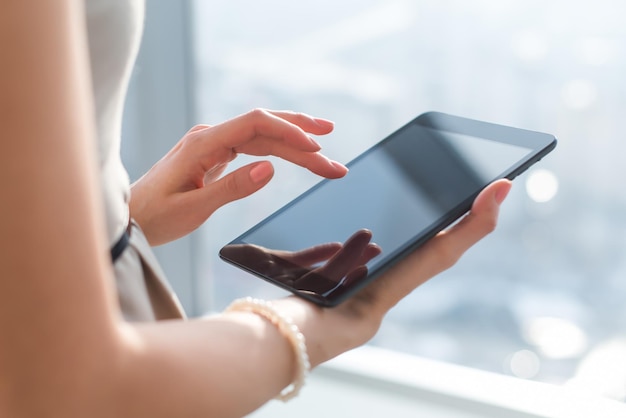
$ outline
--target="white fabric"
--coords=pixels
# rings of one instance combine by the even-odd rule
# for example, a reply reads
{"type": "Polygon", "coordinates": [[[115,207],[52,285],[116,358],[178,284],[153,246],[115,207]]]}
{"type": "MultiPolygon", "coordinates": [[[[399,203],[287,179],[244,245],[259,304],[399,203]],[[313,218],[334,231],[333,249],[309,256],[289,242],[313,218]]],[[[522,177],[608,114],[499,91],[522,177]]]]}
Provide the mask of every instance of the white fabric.
{"type": "MultiPolygon", "coordinates": [[[[123,108],[132,70],[138,51],[142,33],[145,8],[144,0],[85,0],[86,17],[97,125],[97,142],[108,237],[111,246],[122,236],[129,222],[130,183],[128,174],[121,161],[120,149],[123,108]]],[[[133,224],[129,245],[114,265],[116,284],[122,314],[128,321],[146,321],[185,317],[183,309],[169,285],[139,225],[133,224]]]]}
{"type": "Polygon", "coordinates": [[[129,178],[120,158],[120,144],[123,107],[132,69],[138,50],[143,28],[144,0],[86,0],[87,24],[96,110],[96,118],[98,137],[98,145],[106,214],[108,238],[111,245],[117,241],[128,224],[128,204],[130,196],[129,178]]]}

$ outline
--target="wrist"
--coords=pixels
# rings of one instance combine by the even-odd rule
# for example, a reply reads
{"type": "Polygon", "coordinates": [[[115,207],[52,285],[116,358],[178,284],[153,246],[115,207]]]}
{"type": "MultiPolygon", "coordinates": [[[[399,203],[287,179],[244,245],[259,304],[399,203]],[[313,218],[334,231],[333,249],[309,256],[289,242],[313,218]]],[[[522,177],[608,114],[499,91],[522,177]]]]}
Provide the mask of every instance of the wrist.
{"type": "Polygon", "coordinates": [[[163,230],[163,227],[157,228],[151,227],[155,225],[154,214],[154,210],[150,211],[149,206],[150,199],[146,197],[150,195],[143,192],[145,185],[142,185],[137,182],[131,185],[131,191],[129,203],[129,211],[131,219],[140,227],[146,239],[151,246],[156,246],[164,244],[168,242],[167,240],[160,239],[158,235],[153,232],[163,230]],[[152,213],[152,219],[150,216],[152,213]]]}
{"type": "Polygon", "coordinates": [[[305,383],[311,368],[308,355],[305,336],[300,332],[299,327],[295,324],[291,317],[287,315],[275,306],[273,302],[248,297],[236,300],[227,308],[225,312],[247,311],[255,314],[270,322],[280,333],[285,340],[291,347],[294,357],[294,361],[295,371],[290,384],[285,387],[276,398],[285,402],[298,395],[305,383]]]}
{"type": "Polygon", "coordinates": [[[324,308],[295,296],[291,296],[286,298],[273,301],[274,305],[279,309],[289,315],[306,338],[309,360],[312,369],[321,364],[343,353],[359,346],[368,341],[373,334],[367,331],[370,319],[352,317],[345,315],[341,305],[333,308],[324,308]]]}

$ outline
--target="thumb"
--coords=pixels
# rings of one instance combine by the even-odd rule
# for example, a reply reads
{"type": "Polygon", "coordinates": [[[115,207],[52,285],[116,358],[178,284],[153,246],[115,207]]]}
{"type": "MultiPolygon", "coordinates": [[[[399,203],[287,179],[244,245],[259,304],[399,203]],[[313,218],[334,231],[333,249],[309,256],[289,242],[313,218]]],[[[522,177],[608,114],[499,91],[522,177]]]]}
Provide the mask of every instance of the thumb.
{"type": "Polygon", "coordinates": [[[274,172],[272,164],[268,161],[261,161],[244,166],[205,186],[195,192],[203,196],[196,196],[201,198],[203,203],[212,213],[222,206],[233,201],[249,196],[260,189],[268,183],[273,176],[274,172]]]}
{"type": "Polygon", "coordinates": [[[487,186],[476,198],[469,213],[454,226],[437,237],[438,239],[432,241],[437,245],[448,248],[447,253],[455,255],[454,259],[458,258],[468,249],[495,229],[497,223],[500,205],[507,195],[511,188],[511,181],[506,179],[500,179],[487,186]]]}

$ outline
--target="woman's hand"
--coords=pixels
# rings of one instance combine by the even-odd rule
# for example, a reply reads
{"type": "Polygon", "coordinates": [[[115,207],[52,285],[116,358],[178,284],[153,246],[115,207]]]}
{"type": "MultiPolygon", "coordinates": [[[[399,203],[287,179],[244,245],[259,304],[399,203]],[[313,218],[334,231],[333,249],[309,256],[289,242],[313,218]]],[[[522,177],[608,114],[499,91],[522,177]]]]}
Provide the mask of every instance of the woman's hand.
{"type": "Polygon", "coordinates": [[[274,302],[293,317],[311,343],[308,348],[312,364],[316,365],[346,351],[365,343],[374,336],[387,312],[401,300],[429,279],[454,265],[468,249],[492,231],[496,226],[500,205],[510,190],[511,184],[510,180],[498,180],[484,189],[474,201],[471,211],[464,218],[449,229],[440,233],[367,286],[354,296],[334,308],[321,308],[295,297],[290,297],[274,302]]]}
{"type": "Polygon", "coordinates": [[[308,134],[323,135],[332,131],[334,125],[329,121],[298,113],[261,110],[257,109],[228,121],[214,126],[200,125],[191,129],[165,157],[158,162],[140,179],[133,185],[130,205],[131,215],[142,228],[151,245],[159,245],[184,236],[199,227],[212,213],[225,204],[252,194],[267,184],[273,175],[273,167],[269,161],[261,161],[249,164],[221,177],[228,164],[240,153],[257,156],[273,155],[304,167],[321,176],[328,178],[340,178],[348,172],[342,164],[330,160],[319,152],[321,148],[308,134]]]}

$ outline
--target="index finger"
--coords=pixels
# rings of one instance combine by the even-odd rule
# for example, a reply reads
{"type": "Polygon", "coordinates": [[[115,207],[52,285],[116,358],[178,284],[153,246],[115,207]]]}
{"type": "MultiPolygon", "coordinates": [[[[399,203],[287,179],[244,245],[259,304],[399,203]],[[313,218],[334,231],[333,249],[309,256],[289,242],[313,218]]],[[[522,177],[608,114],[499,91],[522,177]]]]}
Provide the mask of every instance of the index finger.
{"type": "Polygon", "coordinates": [[[306,132],[316,135],[324,135],[330,133],[334,128],[334,124],[332,121],[325,119],[311,116],[304,113],[288,111],[271,111],[270,109],[269,113],[274,115],[291,123],[298,126],[306,132]]]}
{"type": "Polygon", "coordinates": [[[213,132],[217,137],[217,141],[224,147],[232,149],[239,147],[256,138],[268,138],[279,141],[292,148],[307,152],[318,152],[321,148],[318,143],[308,136],[307,131],[313,133],[317,132],[326,133],[330,132],[327,127],[318,126],[312,117],[301,114],[286,112],[274,112],[261,109],[255,109],[249,112],[229,120],[213,127],[213,132]]]}

